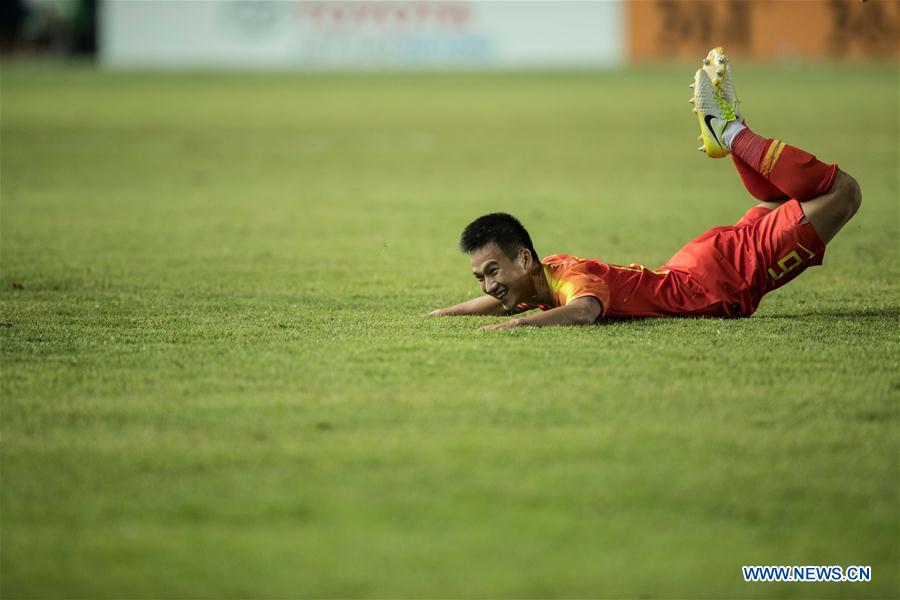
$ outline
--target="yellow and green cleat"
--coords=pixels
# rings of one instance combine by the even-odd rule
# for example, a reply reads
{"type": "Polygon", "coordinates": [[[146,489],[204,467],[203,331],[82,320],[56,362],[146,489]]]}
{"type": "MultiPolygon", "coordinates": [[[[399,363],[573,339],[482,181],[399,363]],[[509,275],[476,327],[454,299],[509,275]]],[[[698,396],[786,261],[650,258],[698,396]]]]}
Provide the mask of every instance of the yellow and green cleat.
{"type": "Polygon", "coordinates": [[[703,61],[703,67],[716,89],[717,89],[722,100],[727,103],[735,115],[738,121],[743,121],[739,108],[740,102],[737,97],[731,75],[731,70],[729,61],[725,49],[720,46],[711,50],[703,61]]]}
{"type": "Polygon", "coordinates": [[[712,158],[721,158],[731,153],[724,141],[723,136],[726,125],[732,121],[742,122],[743,119],[739,111],[739,104],[731,77],[729,62],[724,48],[716,47],[709,52],[700,69],[695,73],[694,80],[690,87],[695,91],[690,101],[694,106],[693,111],[698,117],[701,134],[697,139],[704,143],[699,149],[712,158]]]}

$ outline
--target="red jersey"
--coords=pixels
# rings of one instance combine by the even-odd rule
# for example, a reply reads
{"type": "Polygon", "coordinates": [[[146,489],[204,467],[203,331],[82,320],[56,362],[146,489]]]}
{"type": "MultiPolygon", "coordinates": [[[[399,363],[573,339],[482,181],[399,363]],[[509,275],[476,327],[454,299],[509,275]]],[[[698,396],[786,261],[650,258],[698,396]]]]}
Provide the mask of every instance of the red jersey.
{"type": "Polygon", "coordinates": [[[545,257],[541,262],[551,293],[553,306],[519,305],[521,309],[539,308],[543,310],[565,305],[578,298],[593,297],[601,302],[604,317],[614,318],[674,316],[679,315],[712,316],[721,314],[721,300],[712,299],[706,291],[685,272],[667,269],[651,270],[641,265],[634,264],[625,266],[605,263],[594,259],[582,259],[562,254],[545,257]]]}
{"type": "Polygon", "coordinates": [[[522,304],[517,307],[522,310],[535,308],[546,310],[567,304],[578,298],[593,297],[602,303],[604,317],[615,318],[679,316],[714,316],[727,317],[748,316],[753,313],[764,295],[792,280],[808,266],[821,264],[825,247],[809,222],[802,222],[804,213],[795,199],[772,210],[759,206],[750,209],[736,225],[711,229],[688,244],[659,269],[651,270],[636,264],[624,266],[559,254],[546,257],[541,262],[551,292],[552,306],[522,304]]]}

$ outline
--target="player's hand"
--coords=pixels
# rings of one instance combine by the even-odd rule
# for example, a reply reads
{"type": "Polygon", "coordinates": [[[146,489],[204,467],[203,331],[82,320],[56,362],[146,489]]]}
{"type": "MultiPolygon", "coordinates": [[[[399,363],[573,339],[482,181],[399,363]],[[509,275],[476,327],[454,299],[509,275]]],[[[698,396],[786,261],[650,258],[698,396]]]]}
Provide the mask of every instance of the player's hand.
{"type": "Polygon", "coordinates": [[[483,327],[482,330],[490,332],[513,328],[517,327],[522,325],[520,318],[516,318],[500,323],[483,327]]]}

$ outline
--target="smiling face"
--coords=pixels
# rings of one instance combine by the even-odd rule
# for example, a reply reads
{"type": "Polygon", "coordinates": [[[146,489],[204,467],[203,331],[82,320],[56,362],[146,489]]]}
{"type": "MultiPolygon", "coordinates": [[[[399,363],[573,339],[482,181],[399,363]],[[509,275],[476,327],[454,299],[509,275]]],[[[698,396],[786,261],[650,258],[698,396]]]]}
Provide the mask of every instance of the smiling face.
{"type": "Polygon", "coordinates": [[[470,260],[473,274],[479,282],[483,292],[500,300],[505,310],[513,310],[517,304],[525,301],[534,295],[532,276],[534,261],[529,250],[521,248],[514,259],[510,259],[496,243],[491,242],[468,253],[470,260]]]}

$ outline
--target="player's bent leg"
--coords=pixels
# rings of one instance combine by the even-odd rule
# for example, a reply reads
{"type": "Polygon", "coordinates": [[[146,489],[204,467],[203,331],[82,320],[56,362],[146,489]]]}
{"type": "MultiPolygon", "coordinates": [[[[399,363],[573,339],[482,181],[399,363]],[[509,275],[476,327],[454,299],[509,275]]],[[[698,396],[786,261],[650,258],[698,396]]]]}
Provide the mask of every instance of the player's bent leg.
{"type": "Polygon", "coordinates": [[[810,153],[772,138],[765,138],[750,130],[744,121],[731,75],[731,66],[724,48],[718,47],[710,51],[694,78],[692,103],[701,129],[702,150],[711,158],[720,158],[730,153],[747,190],[761,202],[783,202],[792,197],[801,202],[812,200],[828,193],[837,171],[837,165],[824,163],[810,153]]]}
{"type": "Polygon", "coordinates": [[[821,196],[802,202],[801,206],[806,218],[811,224],[823,243],[828,244],[846,223],[856,214],[861,204],[861,191],[858,182],[851,176],[839,170],[829,191],[821,196]]]}

